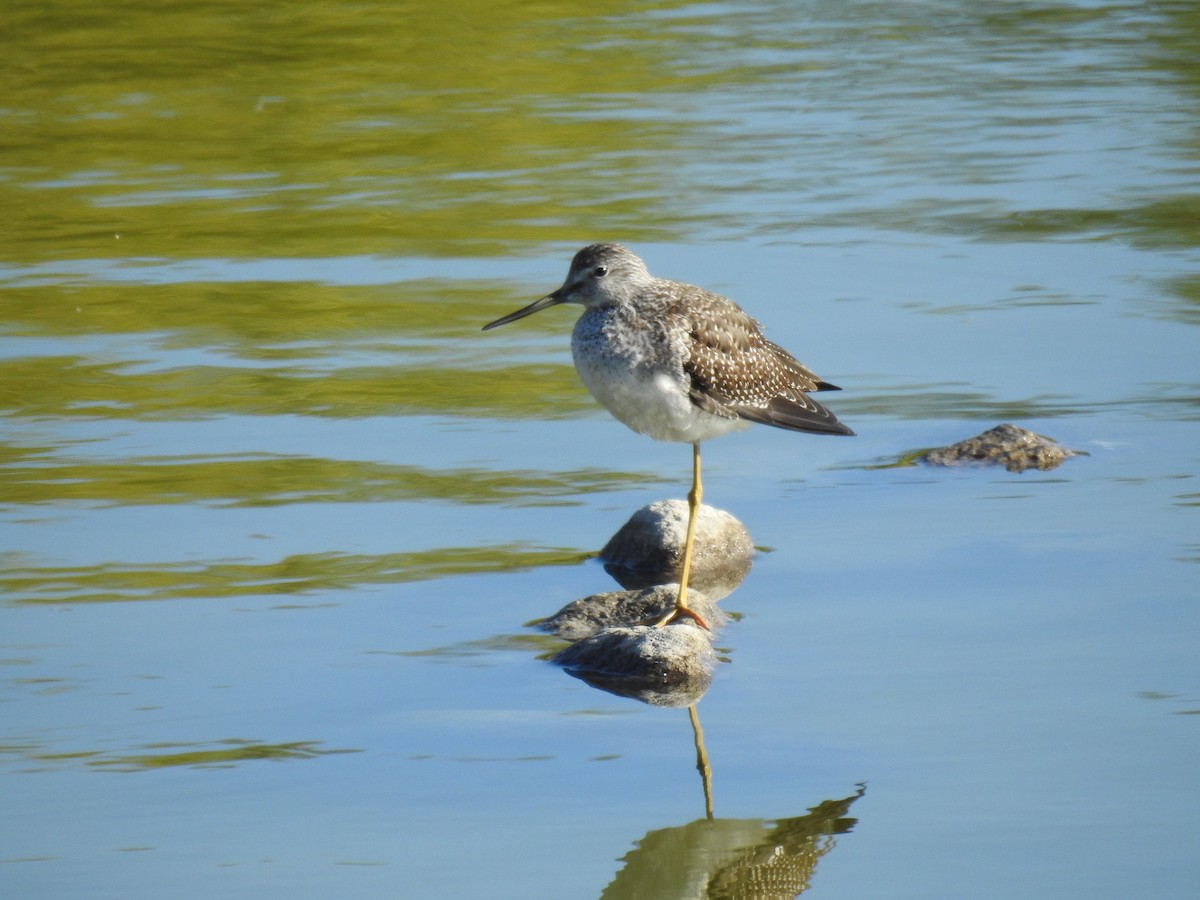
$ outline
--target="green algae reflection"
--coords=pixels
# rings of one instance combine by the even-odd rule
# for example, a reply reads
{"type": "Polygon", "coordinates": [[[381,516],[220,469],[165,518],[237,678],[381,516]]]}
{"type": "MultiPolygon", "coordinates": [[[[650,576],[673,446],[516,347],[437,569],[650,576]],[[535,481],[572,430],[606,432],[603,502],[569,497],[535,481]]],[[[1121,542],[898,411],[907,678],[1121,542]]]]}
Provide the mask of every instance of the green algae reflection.
{"type": "Polygon", "coordinates": [[[206,748],[202,745],[168,743],[147,745],[142,752],[87,760],[86,765],[98,768],[127,772],[175,767],[230,767],[242,762],[263,760],[284,761],[313,758],[326,755],[362,752],[354,749],[323,749],[318,741],[301,741],[274,744],[238,739],[216,741],[216,746],[206,748]]]}
{"type": "Polygon", "coordinates": [[[297,503],[349,503],[435,500],[466,504],[504,504],[520,506],[578,505],[587,494],[622,489],[662,480],[651,476],[595,470],[576,470],[563,472],[523,470],[498,471],[472,468],[434,470],[422,467],[322,458],[261,453],[233,459],[189,456],[142,458],[113,461],[62,458],[43,450],[0,447],[0,460],[5,476],[0,482],[0,504],[33,504],[78,501],[108,505],[163,505],[203,503],[226,507],[268,507],[297,503]]]}
{"type": "Polygon", "coordinates": [[[9,3],[0,37],[8,167],[29,173],[28,184],[0,183],[11,258],[88,258],[103,240],[139,257],[335,256],[358,253],[453,254],[468,240],[495,248],[585,233],[600,216],[626,230],[659,235],[685,215],[686,203],[672,185],[626,161],[631,147],[666,150],[695,127],[687,123],[644,123],[567,115],[580,96],[596,90],[598,72],[607,90],[629,95],[697,89],[721,79],[720,73],[664,66],[658,34],[646,41],[644,21],[621,14],[621,4],[599,18],[578,3],[552,0],[518,16],[509,5],[460,0],[431,4],[195,4],[105,5],[82,1],[38,6],[9,3]],[[597,194],[579,148],[611,157],[623,190],[597,194]]]}
{"type": "Polygon", "coordinates": [[[575,565],[587,556],[574,550],[532,548],[518,544],[483,547],[442,548],[426,551],[372,555],[331,552],[293,555],[273,562],[220,561],[216,562],[113,563],[94,566],[29,566],[13,555],[1,557],[0,594],[16,603],[108,602],[249,596],[298,595],[325,590],[343,590],[371,585],[403,583],[461,574],[508,571],[551,565],[575,565]]]}

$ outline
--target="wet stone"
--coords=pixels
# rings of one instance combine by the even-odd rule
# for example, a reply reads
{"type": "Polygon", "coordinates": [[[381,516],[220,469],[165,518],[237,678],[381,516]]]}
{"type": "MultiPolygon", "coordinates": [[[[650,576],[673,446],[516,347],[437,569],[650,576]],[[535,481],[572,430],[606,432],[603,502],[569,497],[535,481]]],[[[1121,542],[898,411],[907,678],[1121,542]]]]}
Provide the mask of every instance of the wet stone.
{"type": "Polygon", "coordinates": [[[698,700],[710,686],[717,659],[709,634],[690,621],[683,619],[664,627],[636,626],[606,628],[565,648],[553,657],[552,661],[593,687],[655,705],[677,707],[690,705],[698,700]]]}
{"type": "MultiPolygon", "coordinates": [[[[591,636],[608,627],[654,624],[673,609],[678,587],[675,583],[638,590],[626,590],[599,593],[570,602],[552,616],[538,623],[538,627],[567,640],[578,641],[591,636]]],[[[703,618],[712,630],[716,630],[724,624],[727,618],[705,593],[690,588],[687,597],[687,605],[703,618]]]]}
{"type": "Polygon", "coordinates": [[[916,458],[930,465],[948,466],[989,464],[1002,465],[1010,472],[1019,472],[1031,468],[1042,470],[1054,469],[1067,458],[1084,454],[1061,447],[1051,439],[1010,424],[1002,424],[980,434],[948,446],[927,451],[916,458]]]}
{"type": "MultiPolygon", "coordinates": [[[[605,567],[624,587],[640,587],[668,582],[680,572],[688,520],[688,506],[685,500],[672,499],[654,502],[638,510],[617,532],[601,551],[599,557],[605,567]]],[[[754,548],[750,534],[742,523],[727,512],[702,504],[699,509],[689,585],[694,585],[717,599],[726,595],[744,578],[752,563],[754,548]]]]}

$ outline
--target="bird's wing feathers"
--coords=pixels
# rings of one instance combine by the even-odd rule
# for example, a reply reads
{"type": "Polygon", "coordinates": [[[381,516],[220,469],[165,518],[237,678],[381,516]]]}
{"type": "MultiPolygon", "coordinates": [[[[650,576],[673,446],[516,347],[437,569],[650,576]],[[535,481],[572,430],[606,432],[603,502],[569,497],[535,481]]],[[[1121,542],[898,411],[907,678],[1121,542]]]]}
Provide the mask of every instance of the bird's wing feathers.
{"type": "Polygon", "coordinates": [[[853,434],[832,413],[807,395],[808,391],[837,390],[836,386],[823,381],[785,350],[764,337],[757,322],[727,298],[696,289],[702,296],[693,295],[678,313],[688,318],[690,343],[685,369],[692,380],[691,399],[698,407],[719,416],[744,419],[787,429],[832,434],[853,434]]]}

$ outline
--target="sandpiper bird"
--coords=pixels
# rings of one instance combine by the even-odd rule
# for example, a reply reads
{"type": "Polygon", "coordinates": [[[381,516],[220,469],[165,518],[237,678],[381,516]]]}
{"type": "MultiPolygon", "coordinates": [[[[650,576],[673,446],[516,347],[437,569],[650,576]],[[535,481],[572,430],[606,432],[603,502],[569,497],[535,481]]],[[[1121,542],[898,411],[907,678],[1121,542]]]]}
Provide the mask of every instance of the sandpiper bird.
{"type": "Polygon", "coordinates": [[[572,352],[577,372],[590,393],[617,419],[635,431],[659,440],[693,444],[693,484],[688,496],[689,516],[675,609],[656,624],[662,625],[684,614],[708,626],[686,603],[697,514],[701,500],[700,442],[758,422],[790,430],[836,435],[854,433],[807,393],[840,388],[822,380],[782,348],[763,337],[759,324],[729,299],[696,286],[654,277],[640,258],[621,245],[603,243],[586,246],[574,256],[565,283],[555,291],[529,305],[483,326],[486,331],[558,304],[575,303],[585,307],[572,333],[572,352]]]}

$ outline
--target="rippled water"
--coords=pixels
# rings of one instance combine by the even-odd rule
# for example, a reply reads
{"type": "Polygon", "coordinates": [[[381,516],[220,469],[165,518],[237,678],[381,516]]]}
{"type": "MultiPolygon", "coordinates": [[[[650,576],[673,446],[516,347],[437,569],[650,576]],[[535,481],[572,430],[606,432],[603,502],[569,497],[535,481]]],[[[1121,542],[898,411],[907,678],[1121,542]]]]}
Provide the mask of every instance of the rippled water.
{"type": "Polygon", "coordinates": [[[1200,233],[1200,17],[1192,3],[929,3],[570,4],[143,5],[54,2],[9,9],[0,37],[0,228],[0,776],[0,888],[6,896],[750,897],[769,857],[787,891],[834,897],[1192,897],[1197,877],[1198,597],[1200,233]],[[634,436],[601,412],[578,384],[566,346],[573,313],[557,309],[484,336],[479,326],[557,286],[575,249],[597,239],[626,242],[658,273],[730,294],[840,392],[829,403],[859,437],[835,441],[759,428],[705,446],[706,500],[742,518],[764,552],[725,608],[740,615],[718,639],[726,660],[696,712],[648,707],[590,689],[541,660],[560,645],[524,624],[612,583],[590,556],[639,505],[686,492],[688,449],[634,436]],[[893,466],[913,450],[951,442],[1009,420],[1088,453],[1046,473],[893,466]],[[712,822],[696,764],[700,735],[711,767],[712,822]]]}

